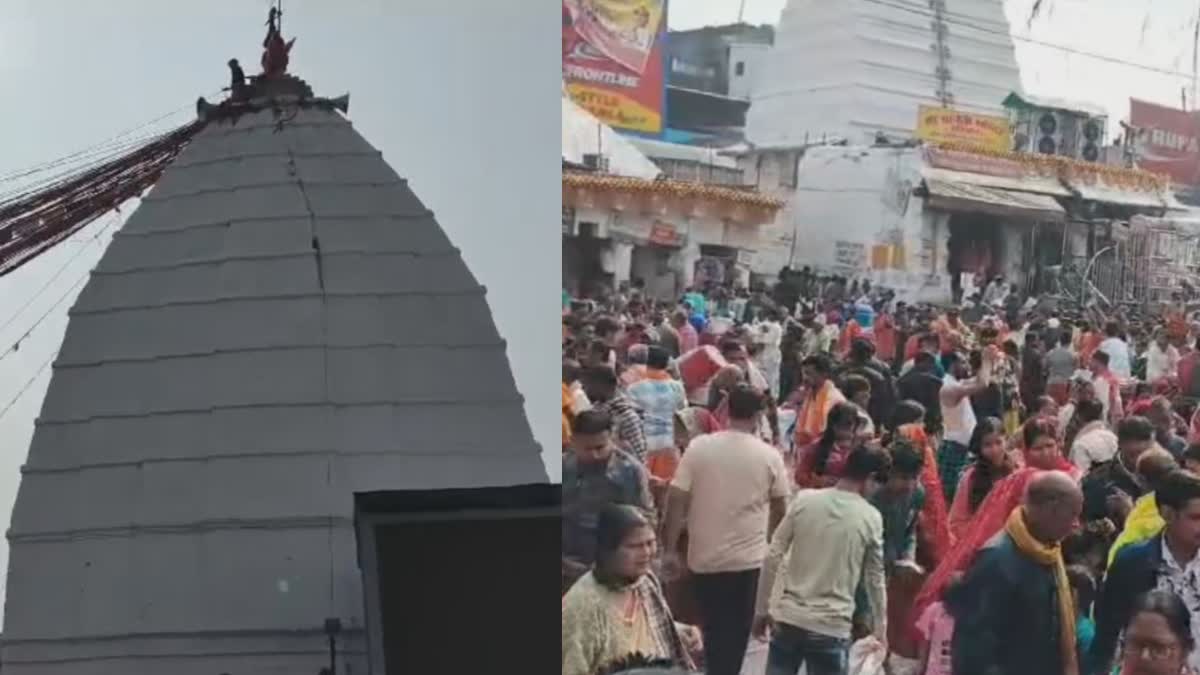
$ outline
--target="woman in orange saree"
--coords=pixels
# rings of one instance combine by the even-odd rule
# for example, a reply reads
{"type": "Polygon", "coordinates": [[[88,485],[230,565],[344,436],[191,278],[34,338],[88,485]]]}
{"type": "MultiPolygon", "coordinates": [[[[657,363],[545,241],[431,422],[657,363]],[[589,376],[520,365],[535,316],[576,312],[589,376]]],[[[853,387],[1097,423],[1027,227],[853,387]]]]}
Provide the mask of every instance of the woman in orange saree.
{"type": "MultiPolygon", "coordinates": [[[[937,465],[935,448],[923,424],[925,413],[924,407],[914,401],[903,401],[898,404],[893,424],[897,436],[904,438],[923,450],[924,463],[920,480],[926,495],[942,495],[942,487],[937,465]]],[[[944,499],[926,499],[918,520],[918,544],[917,553],[918,563],[925,569],[933,569],[949,551],[951,544],[948,512],[944,499]]]]}
{"type": "Polygon", "coordinates": [[[920,481],[922,488],[927,496],[918,515],[916,560],[922,570],[913,575],[896,575],[889,579],[887,587],[888,595],[887,602],[889,622],[889,645],[892,651],[902,656],[913,658],[918,655],[917,644],[910,639],[904,622],[922,584],[925,570],[933,570],[950,549],[951,543],[946,504],[944,500],[934,447],[923,424],[925,413],[923,407],[913,401],[903,401],[898,405],[894,421],[896,438],[905,439],[921,450],[924,458],[920,481]]]}

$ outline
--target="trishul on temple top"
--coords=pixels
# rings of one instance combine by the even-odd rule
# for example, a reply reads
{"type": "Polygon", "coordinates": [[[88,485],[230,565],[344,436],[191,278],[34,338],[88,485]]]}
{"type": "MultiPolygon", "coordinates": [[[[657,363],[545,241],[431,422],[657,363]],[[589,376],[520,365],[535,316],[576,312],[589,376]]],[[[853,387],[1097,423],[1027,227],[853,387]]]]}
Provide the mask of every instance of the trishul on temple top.
{"type": "Polygon", "coordinates": [[[269,78],[279,77],[285,74],[288,66],[290,51],[296,38],[285,42],[280,31],[282,12],[280,8],[274,6],[270,8],[267,25],[268,31],[262,45],[264,49],[261,59],[261,64],[264,77],[269,78]]]}

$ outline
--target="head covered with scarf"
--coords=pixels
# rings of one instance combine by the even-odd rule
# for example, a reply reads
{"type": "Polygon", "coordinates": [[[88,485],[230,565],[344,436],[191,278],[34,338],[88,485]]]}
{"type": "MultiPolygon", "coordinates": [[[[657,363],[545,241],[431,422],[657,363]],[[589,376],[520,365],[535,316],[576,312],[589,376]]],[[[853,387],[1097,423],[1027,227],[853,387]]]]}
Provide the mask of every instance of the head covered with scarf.
{"type": "Polygon", "coordinates": [[[1021,437],[1025,466],[997,482],[976,511],[970,525],[926,580],[915,600],[910,618],[910,626],[915,639],[920,639],[920,632],[915,630],[915,623],[928,606],[940,600],[943,592],[952,580],[968,568],[979,550],[994,536],[1005,528],[1011,514],[1020,504],[1031,481],[1040,474],[1048,470],[1061,471],[1078,480],[1078,470],[1057,451],[1057,431],[1052,421],[1045,418],[1031,418],[1023,427],[1021,437]],[[1047,439],[1053,442],[1052,448],[1047,439]]]}

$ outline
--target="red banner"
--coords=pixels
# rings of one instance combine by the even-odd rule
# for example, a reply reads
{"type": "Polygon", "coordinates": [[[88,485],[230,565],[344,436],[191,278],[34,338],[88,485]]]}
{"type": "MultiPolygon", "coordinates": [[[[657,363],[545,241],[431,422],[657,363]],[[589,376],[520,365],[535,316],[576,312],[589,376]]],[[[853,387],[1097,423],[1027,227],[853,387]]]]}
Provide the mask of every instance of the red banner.
{"type": "Polygon", "coordinates": [[[1139,167],[1151,172],[1168,175],[1174,184],[1192,186],[1200,184],[1200,148],[1197,143],[1200,132],[1200,113],[1195,111],[1189,112],[1131,98],[1130,105],[1130,125],[1141,132],[1135,138],[1139,167]]]}
{"type": "Polygon", "coordinates": [[[563,75],[571,99],[610,127],[654,135],[662,134],[665,87],[663,42],[667,27],[666,0],[563,0],[563,75]]]}

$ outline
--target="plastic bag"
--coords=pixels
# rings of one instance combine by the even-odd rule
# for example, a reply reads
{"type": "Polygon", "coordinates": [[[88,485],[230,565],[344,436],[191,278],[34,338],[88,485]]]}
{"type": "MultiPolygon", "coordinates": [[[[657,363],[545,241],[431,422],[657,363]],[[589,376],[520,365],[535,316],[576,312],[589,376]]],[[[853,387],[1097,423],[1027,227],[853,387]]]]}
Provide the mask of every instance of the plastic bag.
{"type": "Polygon", "coordinates": [[[752,639],[749,644],[740,673],[740,675],[763,675],[766,669],[769,646],[769,642],[756,639],[752,639]]]}
{"type": "Polygon", "coordinates": [[[887,655],[886,647],[875,636],[869,636],[854,643],[849,649],[849,675],[885,675],[885,663],[887,655]]]}
{"type": "Polygon", "coordinates": [[[906,658],[894,653],[888,656],[887,660],[887,664],[890,675],[917,675],[920,668],[921,662],[916,659],[906,658]]]}

